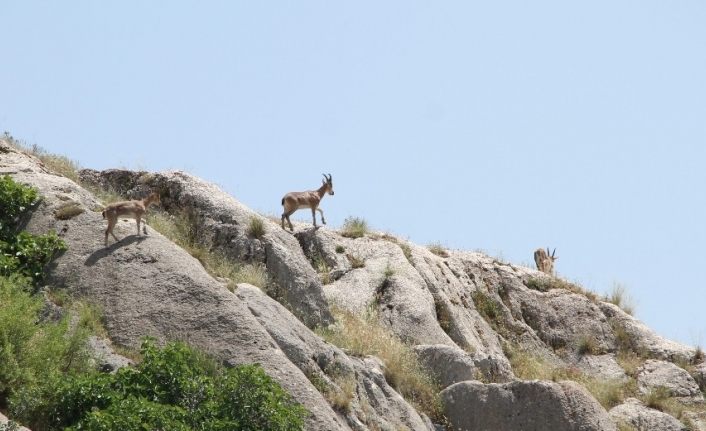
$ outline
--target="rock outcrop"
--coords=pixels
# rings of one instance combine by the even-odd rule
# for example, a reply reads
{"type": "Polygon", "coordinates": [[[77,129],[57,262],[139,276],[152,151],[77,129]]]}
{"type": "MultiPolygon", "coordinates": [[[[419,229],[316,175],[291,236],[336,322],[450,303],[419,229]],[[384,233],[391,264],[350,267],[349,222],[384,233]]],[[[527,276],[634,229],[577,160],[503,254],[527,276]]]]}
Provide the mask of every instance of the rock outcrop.
{"type": "MultiPolygon", "coordinates": [[[[97,303],[103,311],[110,339],[117,344],[136,348],[145,335],[163,340],[182,339],[228,364],[258,363],[309,411],[307,430],[432,430],[435,426],[385,380],[385,365],[375,357],[357,357],[324,341],[313,329],[333,323],[332,307],[356,313],[374,310],[381,324],[414,349],[421,363],[437,378],[451,429],[491,430],[614,430],[618,419],[641,429],[649,423],[675,424],[675,419],[630,400],[611,410],[610,416],[584,388],[573,382],[523,381],[514,373],[509,357],[519,352],[541,360],[546,366],[613,382],[627,382],[635,376],[640,390],[663,386],[687,405],[704,401],[696,381],[674,363],[694,360],[695,349],[664,339],[623,310],[560,280],[534,270],[502,262],[480,253],[448,250],[444,254],[383,233],[371,232],[360,238],[349,238],[334,230],[298,225],[294,236],[269,219],[254,212],[211,183],[181,172],[152,173],[117,170],[80,172],[82,185],[48,171],[38,160],[0,142],[0,172],[37,188],[44,199],[28,221],[27,229],[34,232],[58,231],[70,248],[49,267],[48,289],[64,289],[97,303]],[[163,211],[186,216],[194,223],[194,240],[203,248],[221,254],[234,263],[255,263],[265,266],[271,283],[265,291],[240,283],[233,292],[206,272],[200,262],[152,228],[149,236],[135,236],[134,221],[119,221],[115,231],[122,240],[103,247],[104,222],[100,215],[101,203],[84,185],[111,189],[126,198],[140,198],[152,189],[161,193],[163,211]],[[659,361],[646,361],[637,374],[627,374],[616,358],[628,338],[634,351],[659,361]],[[54,211],[68,200],[86,210],[70,219],[58,220],[54,211]],[[248,226],[256,218],[266,227],[263,235],[252,236],[248,226]]],[[[123,358],[112,356],[110,349],[97,343],[106,371],[125,365],[123,358]]],[[[692,369],[703,389],[703,366],[692,369]]],[[[47,303],[45,320],[57,312],[47,303]]]]}
{"type": "Polygon", "coordinates": [[[622,404],[611,409],[609,413],[611,418],[619,423],[624,423],[633,427],[637,431],[687,431],[687,428],[677,419],[667,414],[657,410],[646,407],[642,402],[634,398],[629,398],[622,404]]]}
{"type": "Polygon", "coordinates": [[[458,383],[441,392],[446,414],[454,430],[471,430],[475,431],[508,430],[539,431],[548,430],[581,431],[607,431],[616,430],[616,426],[607,413],[580,385],[569,381],[563,381],[558,383],[533,381],[501,384],[485,384],[471,381],[458,383]]]}

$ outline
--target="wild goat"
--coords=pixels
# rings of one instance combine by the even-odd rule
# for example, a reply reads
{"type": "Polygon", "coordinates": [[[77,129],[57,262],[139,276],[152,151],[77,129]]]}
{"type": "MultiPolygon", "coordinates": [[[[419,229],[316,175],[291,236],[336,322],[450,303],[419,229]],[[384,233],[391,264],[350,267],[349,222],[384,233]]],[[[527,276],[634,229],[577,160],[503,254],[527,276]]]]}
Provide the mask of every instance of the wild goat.
{"type": "Polygon", "coordinates": [[[315,190],[299,192],[291,192],[286,194],[282,199],[281,203],[284,207],[284,211],[281,218],[281,222],[282,228],[286,230],[284,223],[286,219],[292,232],[293,226],[289,216],[299,209],[310,208],[312,212],[313,222],[314,227],[316,228],[316,211],[320,211],[322,223],[326,224],[323,212],[319,205],[325,194],[334,195],[332,180],[331,174],[323,174],[322,186],[315,190]]]}
{"type": "Polygon", "coordinates": [[[540,248],[534,252],[534,259],[538,270],[550,275],[553,275],[554,271],[554,261],[558,259],[558,257],[555,257],[555,253],[556,249],[554,249],[550,256],[548,247],[546,251],[540,248]]]}
{"type": "MultiPolygon", "coordinates": [[[[135,218],[137,226],[137,235],[140,236],[140,224],[141,220],[150,205],[160,203],[160,198],[158,193],[154,192],[142,200],[121,201],[109,204],[102,213],[104,219],[108,219],[108,225],[105,234],[105,244],[107,247],[108,241],[108,235],[111,234],[116,241],[120,240],[112,233],[119,217],[125,216],[135,218]]],[[[144,233],[147,234],[146,228],[143,224],[144,233]]]]}

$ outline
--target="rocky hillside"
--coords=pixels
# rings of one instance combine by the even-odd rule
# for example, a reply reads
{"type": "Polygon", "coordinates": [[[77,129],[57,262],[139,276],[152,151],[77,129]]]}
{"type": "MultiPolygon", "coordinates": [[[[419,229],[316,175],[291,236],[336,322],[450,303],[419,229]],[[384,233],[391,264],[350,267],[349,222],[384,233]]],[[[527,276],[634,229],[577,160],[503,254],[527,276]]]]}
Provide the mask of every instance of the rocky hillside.
{"type": "Polygon", "coordinates": [[[160,340],[182,339],[228,364],[258,363],[308,410],[307,430],[667,430],[706,429],[703,389],[706,383],[706,370],[701,351],[662,338],[622,309],[569,282],[473,252],[432,250],[384,233],[368,232],[359,237],[325,227],[315,230],[308,224],[296,224],[294,234],[282,230],[277,221],[259,215],[211,183],[182,172],[80,171],[78,183],[53,172],[38,159],[0,141],[0,173],[37,188],[45,198],[26,225],[31,232],[57,231],[69,247],[53,264],[47,284],[98,304],[102,310],[111,343],[133,348],[148,334],[160,340]],[[103,204],[93,191],[109,190],[126,198],[141,198],[151,191],[159,191],[163,215],[188,221],[190,240],[201,251],[219,256],[238,267],[263,268],[264,285],[234,284],[204,267],[202,255],[198,259],[150,226],[148,235],[136,236],[134,221],[119,221],[114,233],[123,240],[103,246],[105,223],[100,214],[103,204]],[[396,377],[394,366],[382,348],[372,357],[340,340],[350,322],[359,322],[358,335],[375,328],[411,352],[414,359],[433,380],[431,402],[396,377]],[[56,216],[68,204],[85,210],[70,218],[56,216]],[[252,232],[253,219],[264,226],[264,232],[252,232]]]}

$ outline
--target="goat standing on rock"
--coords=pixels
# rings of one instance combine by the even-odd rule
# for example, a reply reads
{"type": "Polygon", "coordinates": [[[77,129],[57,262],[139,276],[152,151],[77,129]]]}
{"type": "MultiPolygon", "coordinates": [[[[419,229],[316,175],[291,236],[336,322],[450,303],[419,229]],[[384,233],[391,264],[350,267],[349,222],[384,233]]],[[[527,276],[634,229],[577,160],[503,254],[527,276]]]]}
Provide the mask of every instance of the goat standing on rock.
{"type": "Polygon", "coordinates": [[[547,274],[553,275],[554,271],[554,261],[559,257],[555,257],[555,253],[556,249],[554,249],[550,256],[548,247],[546,251],[540,248],[534,252],[534,259],[538,270],[547,274]]]}
{"type": "Polygon", "coordinates": [[[323,174],[324,178],[322,186],[315,190],[299,192],[291,192],[286,194],[282,199],[281,203],[284,209],[281,219],[282,228],[286,230],[284,223],[286,219],[292,232],[293,226],[289,216],[299,209],[310,208],[312,212],[313,222],[314,228],[316,228],[316,211],[320,211],[322,223],[326,224],[323,212],[319,205],[325,194],[334,195],[332,180],[331,174],[323,174]]]}
{"type": "MultiPolygon", "coordinates": [[[[105,244],[107,247],[108,241],[108,235],[111,234],[116,241],[120,240],[112,233],[119,217],[128,216],[136,219],[137,227],[137,235],[140,236],[140,225],[141,217],[145,215],[148,207],[152,204],[160,204],[160,198],[158,193],[154,192],[142,200],[121,201],[109,204],[102,213],[104,219],[108,219],[108,226],[105,232],[105,244]]],[[[147,234],[146,228],[143,224],[144,233],[147,234]]]]}

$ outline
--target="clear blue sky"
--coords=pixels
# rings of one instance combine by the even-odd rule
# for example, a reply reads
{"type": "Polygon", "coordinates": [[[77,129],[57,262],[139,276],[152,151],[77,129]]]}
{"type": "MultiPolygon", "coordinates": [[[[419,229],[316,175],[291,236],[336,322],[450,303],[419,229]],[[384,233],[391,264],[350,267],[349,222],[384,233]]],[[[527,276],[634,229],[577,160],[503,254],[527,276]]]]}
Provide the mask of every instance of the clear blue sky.
{"type": "Polygon", "coordinates": [[[317,187],[323,171],[333,173],[336,195],[322,201],[329,224],[340,225],[348,215],[362,216],[376,229],[387,230],[422,244],[438,241],[452,248],[481,249],[515,263],[530,263],[536,246],[557,247],[559,273],[600,293],[609,291],[615,282],[626,284],[637,301],[637,316],[662,334],[686,343],[706,343],[704,280],[706,229],[706,3],[702,1],[594,1],[590,2],[464,1],[368,1],[342,2],[298,0],[283,2],[224,2],[130,1],[110,2],[0,1],[0,129],[93,168],[183,169],[217,183],[256,211],[280,214],[280,197],[287,191],[317,187]]]}

